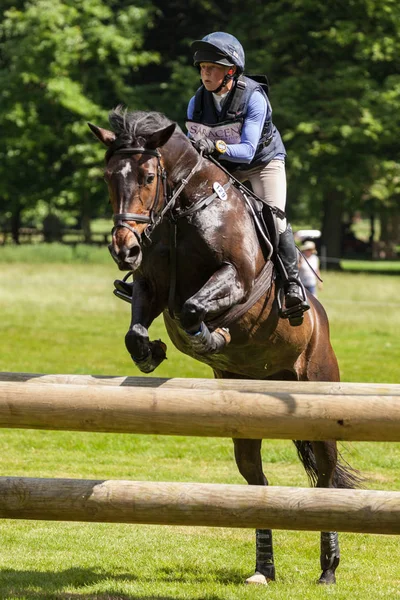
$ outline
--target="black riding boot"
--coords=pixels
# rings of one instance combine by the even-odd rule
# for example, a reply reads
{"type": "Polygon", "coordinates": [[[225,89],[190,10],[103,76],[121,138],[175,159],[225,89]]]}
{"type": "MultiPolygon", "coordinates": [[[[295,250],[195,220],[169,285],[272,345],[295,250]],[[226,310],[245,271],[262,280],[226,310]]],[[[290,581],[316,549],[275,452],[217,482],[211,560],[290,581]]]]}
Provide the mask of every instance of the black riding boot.
{"type": "Polygon", "coordinates": [[[281,308],[281,316],[285,318],[289,318],[290,324],[294,326],[302,324],[303,319],[303,313],[310,308],[306,300],[304,288],[300,281],[298,267],[298,255],[296,246],[294,240],[293,233],[289,223],[286,230],[280,234],[279,241],[279,254],[288,277],[284,279],[285,305],[285,309],[281,308]]]}

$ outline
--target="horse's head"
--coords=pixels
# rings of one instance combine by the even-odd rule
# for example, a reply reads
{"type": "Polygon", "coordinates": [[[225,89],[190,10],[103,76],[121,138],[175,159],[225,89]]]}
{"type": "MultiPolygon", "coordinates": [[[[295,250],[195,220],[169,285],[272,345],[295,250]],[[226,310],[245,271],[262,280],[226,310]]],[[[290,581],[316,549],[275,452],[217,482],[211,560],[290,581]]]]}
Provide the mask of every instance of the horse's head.
{"type": "Polygon", "coordinates": [[[154,129],[154,121],[139,118],[145,113],[123,113],[118,109],[109,115],[114,131],[109,131],[91,124],[88,125],[98,139],[108,148],[106,156],[105,179],[107,183],[113,212],[114,226],[112,232],[112,241],[109,247],[110,253],[121,270],[135,270],[140,266],[142,258],[142,245],[143,235],[156,223],[164,201],[166,186],[166,177],[158,149],[168,142],[175,129],[175,123],[171,123],[154,129]]]}

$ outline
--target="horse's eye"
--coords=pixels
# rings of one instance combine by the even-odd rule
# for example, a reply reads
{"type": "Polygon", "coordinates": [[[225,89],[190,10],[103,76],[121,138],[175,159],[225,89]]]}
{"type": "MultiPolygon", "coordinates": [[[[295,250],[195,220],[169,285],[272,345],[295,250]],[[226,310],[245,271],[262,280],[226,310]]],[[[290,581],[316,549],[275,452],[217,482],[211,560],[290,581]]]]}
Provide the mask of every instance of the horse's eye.
{"type": "Polygon", "coordinates": [[[146,176],[145,180],[145,184],[147,185],[151,184],[154,180],[155,178],[155,174],[150,174],[146,176]]]}

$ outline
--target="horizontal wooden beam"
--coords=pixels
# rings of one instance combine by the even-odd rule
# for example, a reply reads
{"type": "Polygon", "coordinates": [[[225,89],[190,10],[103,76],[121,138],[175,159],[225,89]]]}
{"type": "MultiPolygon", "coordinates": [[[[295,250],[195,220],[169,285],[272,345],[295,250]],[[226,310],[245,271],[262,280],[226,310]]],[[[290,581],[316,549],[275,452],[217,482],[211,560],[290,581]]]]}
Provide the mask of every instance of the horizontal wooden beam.
{"type": "Polygon", "coordinates": [[[263,439],[268,438],[314,440],[334,439],[339,440],[400,441],[400,396],[299,394],[293,393],[252,393],[233,390],[204,390],[177,388],[112,387],[99,385],[47,384],[0,382],[0,427],[172,435],[263,439]]]}
{"type": "Polygon", "coordinates": [[[333,489],[323,489],[187,483],[144,482],[109,480],[42,479],[36,478],[2,478],[0,480],[0,518],[69,521],[108,522],[146,524],[252,528],[264,528],[298,530],[335,531],[388,534],[400,534],[400,492],[333,489]]]}
{"type": "Polygon", "coordinates": [[[280,393],[346,395],[400,395],[400,384],[372,383],[286,381],[266,380],[251,380],[231,379],[223,380],[219,379],[191,378],[127,377],[92,375],[48,374],[0,372],[0,381],[9,381],[18,382],[87,385],[164,388],[173,389],[203,389],[216,391],[221,390],[234,390],[244,392],[269,393],[280,393]]]}

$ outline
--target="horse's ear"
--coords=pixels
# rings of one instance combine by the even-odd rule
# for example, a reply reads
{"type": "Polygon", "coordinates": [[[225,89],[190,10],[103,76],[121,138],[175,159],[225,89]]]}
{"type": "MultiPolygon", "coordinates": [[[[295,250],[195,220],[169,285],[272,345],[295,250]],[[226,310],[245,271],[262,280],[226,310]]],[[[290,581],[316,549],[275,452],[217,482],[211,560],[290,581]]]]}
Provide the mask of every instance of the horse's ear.
{"type": "Polygon", "coordinates": [[[161,147],[166,144],[174,132],[176,127],[176,123],[172,123],[164,129],[157,131],[147,138],[145,145],[146,149],[155,149],[161,147]]]}
{"type": "Polygon", "coordinates": [[[88,122],[89,123],[87,123],[89,127],[95,135],[104,145],[109,146],[115,141],[116,137],[116,135],[111,131],[102,128],[88,122]]]}

